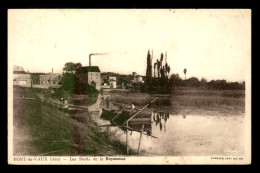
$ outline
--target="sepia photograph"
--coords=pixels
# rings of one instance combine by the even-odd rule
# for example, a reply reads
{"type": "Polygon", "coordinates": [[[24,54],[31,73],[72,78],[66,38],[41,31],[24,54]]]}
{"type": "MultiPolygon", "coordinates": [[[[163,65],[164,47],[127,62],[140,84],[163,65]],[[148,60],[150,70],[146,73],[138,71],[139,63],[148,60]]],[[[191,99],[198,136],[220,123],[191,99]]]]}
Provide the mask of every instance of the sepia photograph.
{"type": "Polygon", "coordinates": [[[68,165],[116,165],[146,165],[229,164],[251,164],[251,9],[246,9],[8,9],[8,163],[16,165],[68,165]]]}

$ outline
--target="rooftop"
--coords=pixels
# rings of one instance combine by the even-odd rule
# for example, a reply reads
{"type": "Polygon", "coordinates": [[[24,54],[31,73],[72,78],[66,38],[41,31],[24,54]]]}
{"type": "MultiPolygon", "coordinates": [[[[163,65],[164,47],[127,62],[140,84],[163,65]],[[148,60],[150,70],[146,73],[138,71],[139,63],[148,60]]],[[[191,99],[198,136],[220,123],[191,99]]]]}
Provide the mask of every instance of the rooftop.
{"type": "Polygon", "coordinates": [[[31,74],[24,71],[13,71],[13,74],[31,74]]]}
{"type": "Polygon", "coordinates": [[[87,66],[85,67],[81,67],[77,69],[77,72],[84,72],[82,73],[89,72],[101,72],[98,66],[87,66]]]}

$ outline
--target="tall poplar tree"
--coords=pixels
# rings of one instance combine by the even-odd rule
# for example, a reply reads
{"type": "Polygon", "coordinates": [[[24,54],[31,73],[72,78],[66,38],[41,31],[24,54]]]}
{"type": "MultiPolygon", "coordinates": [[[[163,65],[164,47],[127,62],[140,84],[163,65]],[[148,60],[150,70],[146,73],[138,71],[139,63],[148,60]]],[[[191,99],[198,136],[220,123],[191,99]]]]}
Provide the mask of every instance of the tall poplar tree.
{"type": "Polygon", "coordinates": [[[146,77],[146,83],[149,87],[149,89],[152,81],[152,61],[151,57],[150,50],[148,50],[147,58],[147,62],[146,77]]]}

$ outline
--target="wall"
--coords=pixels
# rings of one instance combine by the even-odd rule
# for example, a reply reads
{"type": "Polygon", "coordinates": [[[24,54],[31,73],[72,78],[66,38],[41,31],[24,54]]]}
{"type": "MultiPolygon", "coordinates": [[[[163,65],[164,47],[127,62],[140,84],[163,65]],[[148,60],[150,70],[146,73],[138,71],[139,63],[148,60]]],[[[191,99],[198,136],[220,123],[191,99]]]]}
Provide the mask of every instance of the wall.
{"type": "Polygon", "coordinates": [[[47,85],[56,86],[60,85],[58,84],[61,79],[61,78],[62,77],[58,78],[60,77],[57,77],[62,75],[56,75],[58,74],[53,75],[51,74],[49,75],[40,75],[40,85],[47,85]]]}
{"type": "Polygon", "coordinates": [[[31,75],[29,74],[13,74],[13,85],[17,85],[21,86],[30,87],[31,85],[31,75]]]}
{"type": "Polygon", "coordinates": [[[110,88],[116,88],[116,81],[110,81],[110,88]]]}
{"type": "Polygon", "coordinates": [[[91,83],[93,80],[96,84],[96,89],[99,90],[100,90],[101,86],[101,76],[100,72],[88,72],[88,82],[91,86],[91,83]]]}

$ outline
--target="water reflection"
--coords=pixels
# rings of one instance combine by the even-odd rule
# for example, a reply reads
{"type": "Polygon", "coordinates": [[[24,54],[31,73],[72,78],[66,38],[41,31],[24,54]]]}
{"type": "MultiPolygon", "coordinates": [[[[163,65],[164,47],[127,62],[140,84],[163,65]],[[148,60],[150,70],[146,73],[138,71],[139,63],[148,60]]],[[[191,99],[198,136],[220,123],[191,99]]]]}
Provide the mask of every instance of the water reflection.
{"type": "MultiPolygon", "coordinates": [[[[226,155],[225,151],[225,147],[236,148],[243,153],[244,149],[243,141],[244,137],[243,130],[243,116],[225,116],[219,115],[215,116],[209,115],[191,115],[160,112],[153,112],[144,117],[144,115],[136,117],[135,121],[130,121],[128,125],[136,130],[130,132],[128,143],[131,148],[137,150],[140,138],[140,133],[136,132],[141,130],[143,124],[144,126],[144,130],[147,134],[147,137],[142,137],[141,150],[147,151],[147,154],[162,156],[162,155],[177,156],[181,155],[186,156],[195,155],[199,156],[218,155],[226,155]],[[157,138],[150,137],[152,136],[157,138]]],[[[122,135],[122,141],[125,141],[125,134],[119,130],[122,135]]]]}
{"type": "Polygon", "coordinates": [[[156,113],[152,113],[152,118],[154,123],[155,121],[155,125],[158,126],[159,126],[161,132],[163,130],[165,133],[166,131],[166,123],[169,118],[170,114],[169,113],[165,113],[160,112],[156,113]]]}
{"type": "MultiPolygon", "coordinates": [[[[150,117],[146,116],[148,115],[144,116],[147,118],[142,117],[142,115],[137,118],[136,118],[131,121],[129,121],[129,127],[130,127],[138,131],[140,131],[141,130],[143,125],[144,125],[144,131],[148,136],[152,136],[152,124],[155,123],[155,126],[158,127],[159,127],[160,131],[166,133],[166,125],[168,118],[169,120],[170,114],[168,113],[161,113],[163,112],[154,113],[154,112],[149,115],[150,117]]],[[[130,136],[132,133],[131,131],[130,136]]]]}
{"type": "MultiPolygon", "coordinates": [[[[129,123],[129,127],[134,129],[138,131],[141,131],[143,124],[144,126],[143,132],[147,132],[145,133],[150,136],[151,134],[152,136],[152,132],[151,119],[148,120],[148,119],[145,121],[141,120],[143,121],[138,121],[138,119],[135,120],[137,121],[130,121],[129,123]]],[[[132,132],[132,130],[130,134],[131,136],[132,132]]]]}

